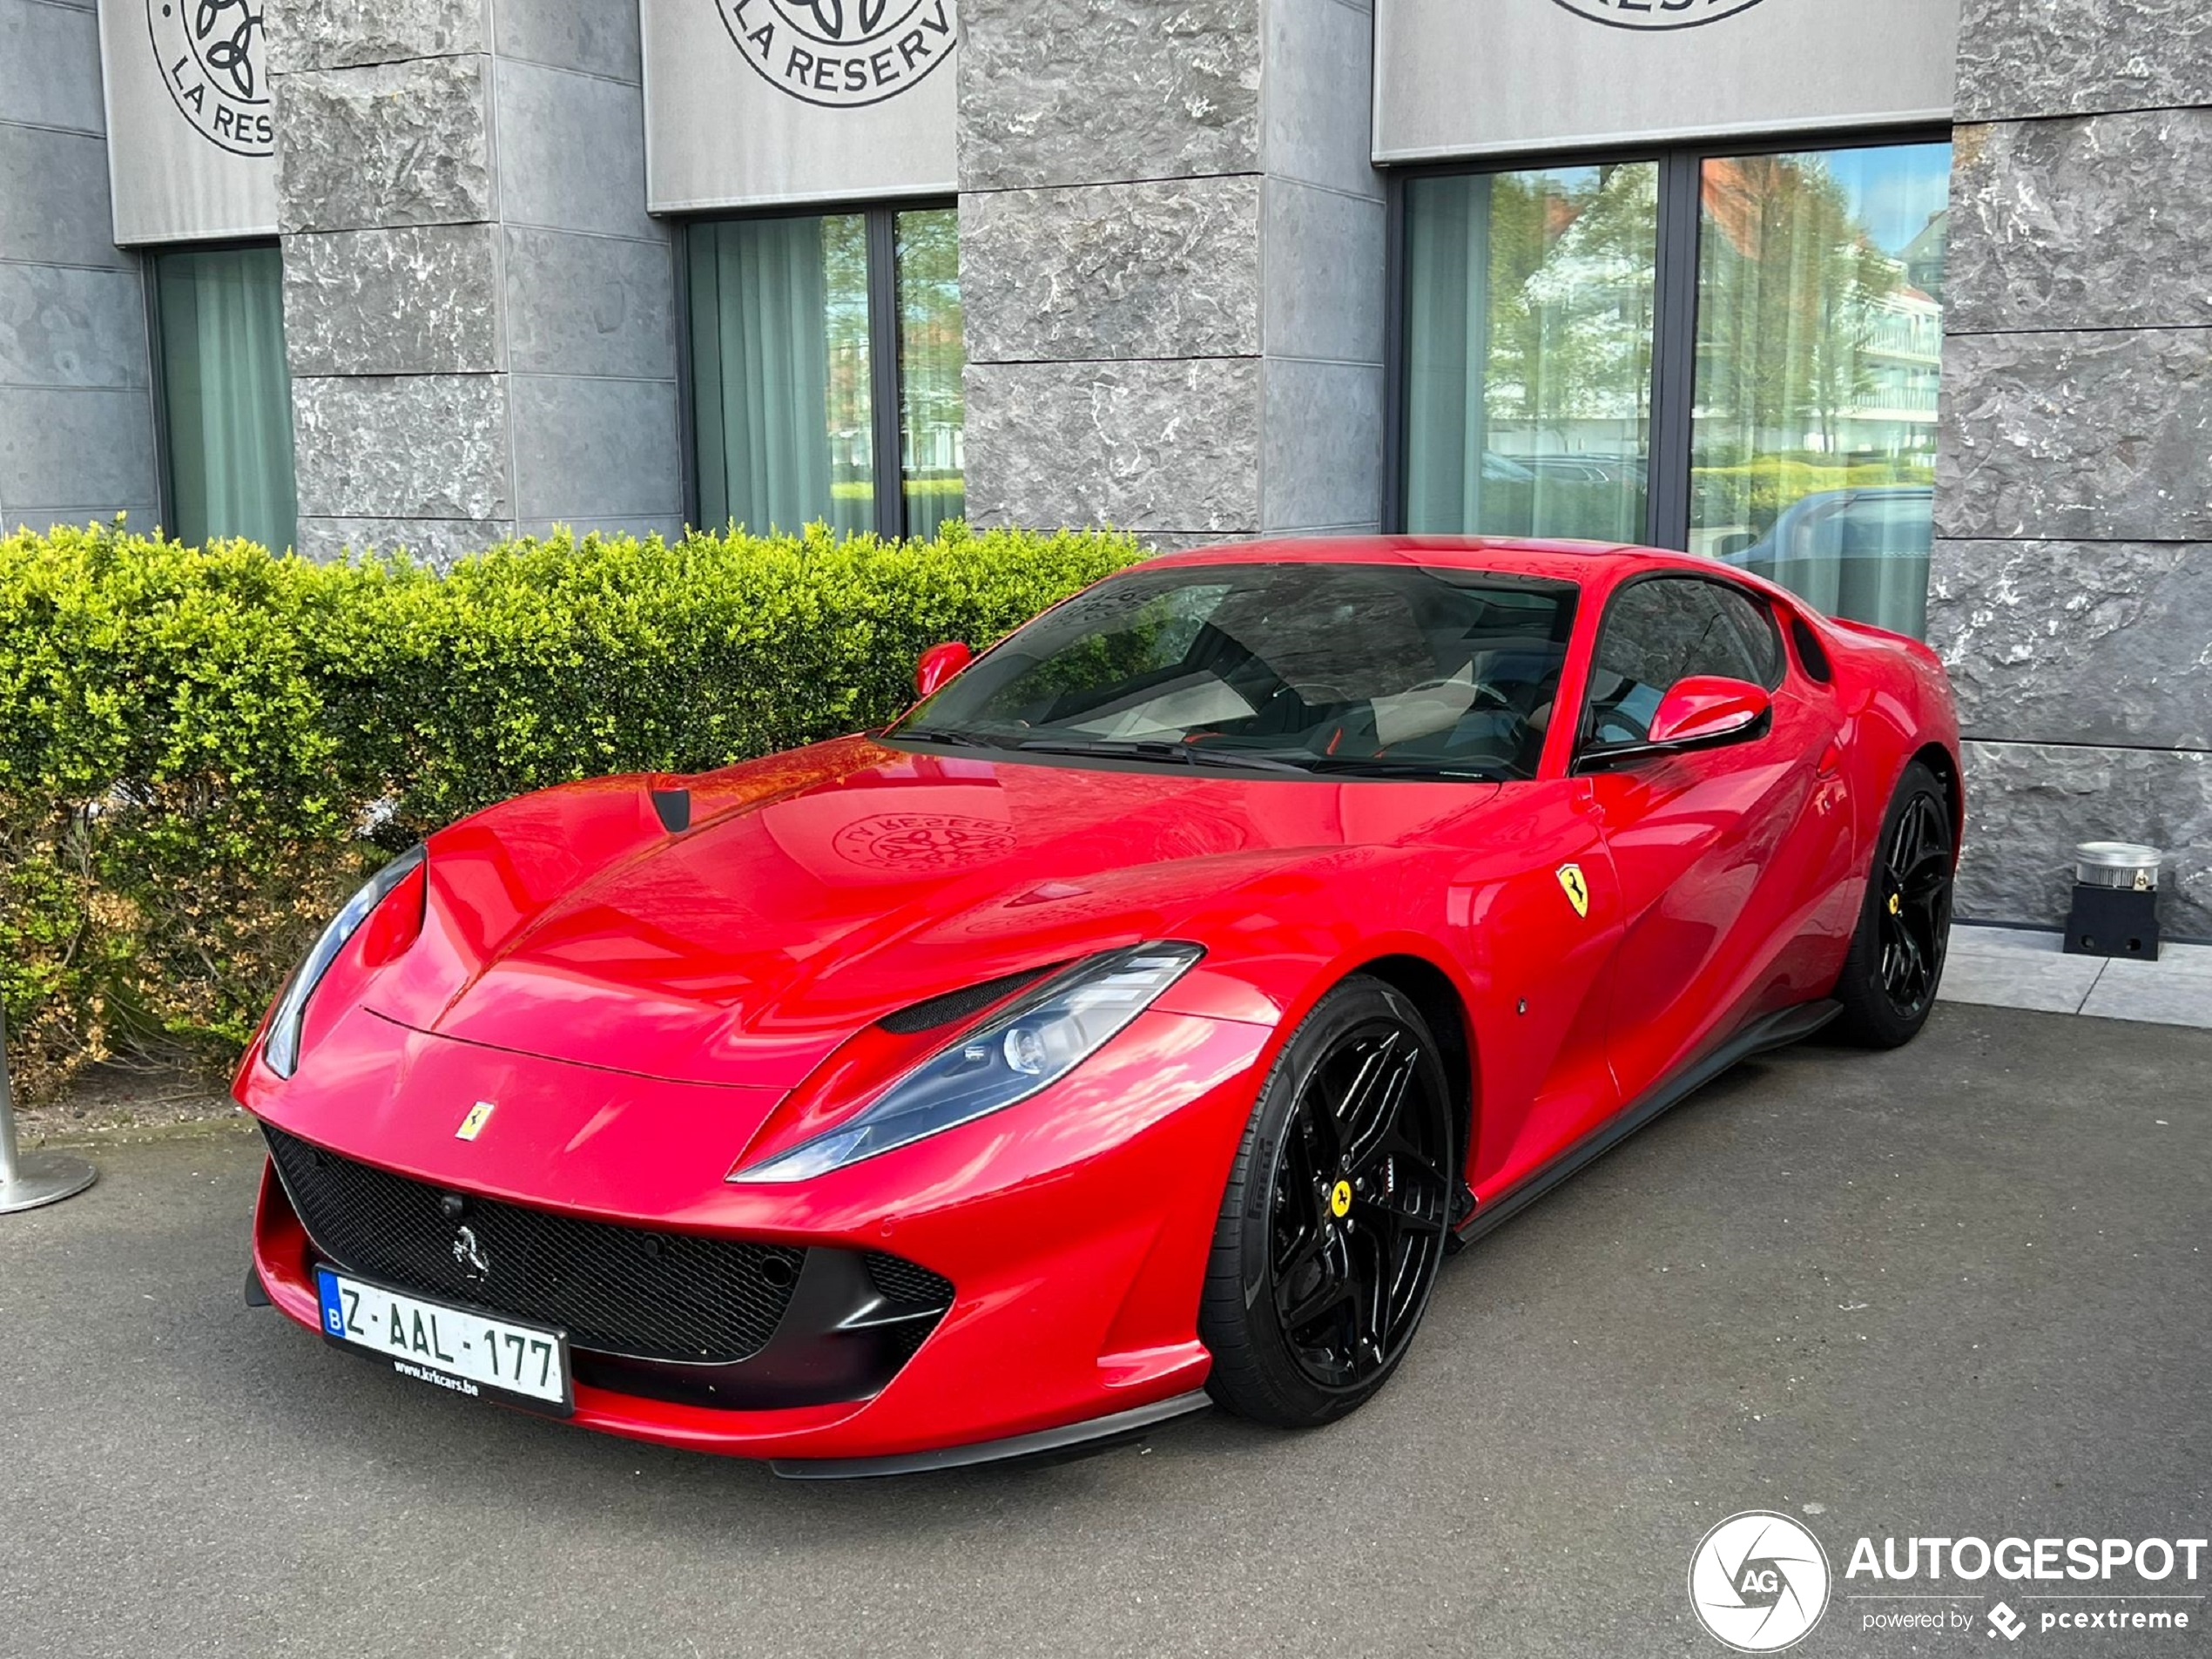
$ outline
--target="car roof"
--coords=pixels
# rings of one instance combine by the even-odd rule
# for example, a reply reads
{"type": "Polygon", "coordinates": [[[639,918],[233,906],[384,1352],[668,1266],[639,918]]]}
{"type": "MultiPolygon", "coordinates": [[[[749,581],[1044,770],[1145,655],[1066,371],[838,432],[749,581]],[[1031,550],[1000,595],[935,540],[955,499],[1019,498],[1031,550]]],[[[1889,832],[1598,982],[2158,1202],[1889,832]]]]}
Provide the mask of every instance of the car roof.
{"type": "Polygon", "coordinates": [[[1682,552],[1629,544],[1555,539],[1400,535],[1267,538],[1211,544],[1158,556],[1145,562],[1145,568],[1253,563],[1367,563],[1453,567],[1546,577],[1582,583],[1625,573],[1629,569],[1662,566],[1710,573],[1715,563],[1682,552]]]}

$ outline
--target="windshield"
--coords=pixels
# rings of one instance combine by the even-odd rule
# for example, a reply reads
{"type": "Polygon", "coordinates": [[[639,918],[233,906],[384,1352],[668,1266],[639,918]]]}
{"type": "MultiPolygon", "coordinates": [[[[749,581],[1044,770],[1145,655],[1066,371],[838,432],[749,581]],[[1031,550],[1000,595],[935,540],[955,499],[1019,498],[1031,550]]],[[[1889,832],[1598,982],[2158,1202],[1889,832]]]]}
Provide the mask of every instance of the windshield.
{"type": "Polygon", "coordinates": [[[1570,585],[1479,571],[1393,565],[1254,563],[1136,570],[1094,586],[1020,630],[890,730],[893,738],[1332,775],[1532,779],[1566,657],[1576,590],[1570,585]]]}

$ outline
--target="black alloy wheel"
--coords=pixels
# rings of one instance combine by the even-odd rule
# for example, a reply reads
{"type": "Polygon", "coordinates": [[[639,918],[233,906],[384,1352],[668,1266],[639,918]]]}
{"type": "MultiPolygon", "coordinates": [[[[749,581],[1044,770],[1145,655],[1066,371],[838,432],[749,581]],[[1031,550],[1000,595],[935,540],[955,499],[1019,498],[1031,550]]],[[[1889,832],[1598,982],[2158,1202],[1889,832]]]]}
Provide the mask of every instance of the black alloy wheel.
{"type": "Polygon", "coordinates": [[[1920,1015],[1932,1001],[1947,945],[1951,907],[1952,860],[1947,813],[1936,799],[1917,792],[1888,834],[1880,860],[1877,912],[1880,941],[1879,982],[1893,1009],[1906,1020],[1920,1015]]]}
{"type": "Polygon", "coordinates": [[[1414,1006],[1383,981],[1356,975],[1332,991],[1299,1028],[1264,1087],[1225,1197],[1199,1325],[1216,1364],[1208,1385],[1217,1401],[1244,1416],[1287,1426],[1322,1423],[1352,1410],[1378,1391],[1402,1358],[1423,1316],[1445,1251],[1453,1189],[1454,1116],[1434,1042],[1414,1006]]]}
{"type": "Polygon", "coordinates": [[[1955,841],[1950,799],[1940,784],[1924,764],[1908,765],[1883,823],[1858,927],[1834,996],[1844,1010],[1839,1024],[1845,1035],[1871,1048],[1896,1048],[1917,1035],[1932,1008],[1945,962],[1952,917],[1955,841]]]}

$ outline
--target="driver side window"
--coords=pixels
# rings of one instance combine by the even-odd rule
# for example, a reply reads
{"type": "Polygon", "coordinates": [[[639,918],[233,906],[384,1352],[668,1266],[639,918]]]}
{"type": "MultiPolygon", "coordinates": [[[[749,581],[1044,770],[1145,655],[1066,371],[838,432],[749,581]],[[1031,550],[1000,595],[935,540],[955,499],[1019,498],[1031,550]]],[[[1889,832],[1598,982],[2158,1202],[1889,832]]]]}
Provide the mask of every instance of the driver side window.
{"type": "Polygon", "coordinates": [[[1780,681],[1781,653],[1771,617],[1748,595],[1702,577],[1649,577],[1619,590],[1608,607],[1593,666],[1585,746],[1597,748],[1644,741],[1662,696],[1680,679],[1691,676],[1724,676],[1774,689],[1780,681]]]}

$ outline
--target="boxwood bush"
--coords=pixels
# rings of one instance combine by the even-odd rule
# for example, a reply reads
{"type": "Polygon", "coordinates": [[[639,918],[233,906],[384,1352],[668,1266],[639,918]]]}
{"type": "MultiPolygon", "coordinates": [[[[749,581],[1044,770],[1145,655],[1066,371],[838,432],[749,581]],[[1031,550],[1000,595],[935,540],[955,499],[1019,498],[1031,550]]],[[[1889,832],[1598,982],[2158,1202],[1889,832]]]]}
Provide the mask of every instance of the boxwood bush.
{"type": "Polygon", "coordinates": [[[1113,534],[974,532],[954,523],[929,542],[691,533],[680,541],[569,535],[502,544],[440,574],[401,556],[319,565],[237,541],[194,548],[106,526],[0,537],[0,988],[17,1084],[45,1090],[86,1061],[120,1054],[227,1063],[324,917],[389,852],[489,802],[568,779],[632,770],[693,771],[880,724],[909,701],[914,658],[940,639],[993,639],[1055,599],[1141,555],[1134,541],[1113,534]]]}

